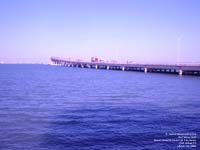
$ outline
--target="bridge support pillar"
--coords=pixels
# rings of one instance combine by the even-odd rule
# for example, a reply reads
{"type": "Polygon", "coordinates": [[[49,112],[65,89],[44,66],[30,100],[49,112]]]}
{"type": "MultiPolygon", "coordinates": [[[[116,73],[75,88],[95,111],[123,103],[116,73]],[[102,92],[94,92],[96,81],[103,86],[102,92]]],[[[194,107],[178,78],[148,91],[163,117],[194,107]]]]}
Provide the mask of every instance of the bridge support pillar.
{"type": "Polygon", "coordinates": [[[182,76],[183,74],[183,70],[181,68],[179,71],[179,75],[182,76]]]}
{"type": "Polygon", "coordinates": [[[109,70],[109,66],[107,66],[107,70],[109,70]]]}
{"type": "Polygon", "coordinates": [[[144,71],[146,74],[148,71],[148,70],[145,66],[144,71]]]}
{"type": "Polygon", "coordinates": [[[95,65],[95,69],[98,69],[98,65],[95,65]]]}
{"type": "Polygon", "coordinates": [[[125,67],[123,65],[122,70],[123,71],[125,71],[125,67]]]}

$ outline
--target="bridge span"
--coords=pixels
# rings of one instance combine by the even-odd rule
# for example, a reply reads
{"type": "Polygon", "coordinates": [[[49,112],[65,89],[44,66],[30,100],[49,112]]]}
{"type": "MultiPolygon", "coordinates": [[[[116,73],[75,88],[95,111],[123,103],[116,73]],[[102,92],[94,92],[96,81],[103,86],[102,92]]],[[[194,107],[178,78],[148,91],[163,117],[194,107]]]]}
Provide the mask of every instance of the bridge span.
{"type": "Polygon", "coordinates": [[[132,71],[142,72],[149,73],[159,73],[172,74],[176,74],[181,76],[183,75],[187,75],[200,76],[200,64],[145,64],[139,63],[141,64],[135,63],[128,64],[116,63],[97,62],[91,62],[75,61],[67,60],[60,58],[54,57],[49,58],[51,59],[52,65],[64,66],[65,67],[74,67],[85,68],[100,69],[113,70],[132,71]]]}

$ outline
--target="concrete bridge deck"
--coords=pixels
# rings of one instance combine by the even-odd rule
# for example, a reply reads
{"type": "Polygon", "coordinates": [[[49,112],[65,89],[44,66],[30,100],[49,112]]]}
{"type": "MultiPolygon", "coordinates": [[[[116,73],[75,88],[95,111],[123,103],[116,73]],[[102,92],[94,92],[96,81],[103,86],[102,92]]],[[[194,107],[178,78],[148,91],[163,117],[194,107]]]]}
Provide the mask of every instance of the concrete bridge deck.
{"type": "Polygon", "coordinates": [[[148,73],[146,72],[159,73],[176,74],[181,75],[191,75],[200,76],[200,64],[141,64],[134,63],[128,64],[114,63],[96,62],[90,62],[76,61],[72,61],[54,57],[51,57],[51,62],[55,65],[70,67],[90,68],[99,69],[115,70],[130,71],[136,71],[143,72],[148,73]]]}

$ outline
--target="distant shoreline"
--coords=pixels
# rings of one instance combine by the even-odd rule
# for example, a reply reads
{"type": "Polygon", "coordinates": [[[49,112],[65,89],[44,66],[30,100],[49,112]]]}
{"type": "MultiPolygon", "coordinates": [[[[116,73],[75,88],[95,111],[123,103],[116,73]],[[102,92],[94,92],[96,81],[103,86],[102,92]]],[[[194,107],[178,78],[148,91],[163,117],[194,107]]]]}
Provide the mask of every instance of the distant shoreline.
{"type": "Polygon", "coordinates": [[[0,65],[50,65],[47,63],[0,63],[0,65]]]}

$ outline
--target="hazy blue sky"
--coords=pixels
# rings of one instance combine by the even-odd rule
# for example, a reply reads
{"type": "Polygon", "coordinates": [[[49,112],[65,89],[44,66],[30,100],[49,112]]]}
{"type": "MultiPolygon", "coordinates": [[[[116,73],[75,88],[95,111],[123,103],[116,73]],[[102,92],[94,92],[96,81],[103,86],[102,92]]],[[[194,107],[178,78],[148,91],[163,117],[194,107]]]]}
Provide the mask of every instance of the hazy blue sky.
{"type": "Polygon", "coordinates": [[[0,60],[7,62],[48,62],[49,56],[54,56],[78,58],[89,60],[91,56],[97,56],[101,58],[112,60],[130,60],[142,62],[176,62],[177,58],[177,50],[180,49],[180,61],[187,62],[196,61],[200,62],[200,0],[0,0],[0,60]]]}

